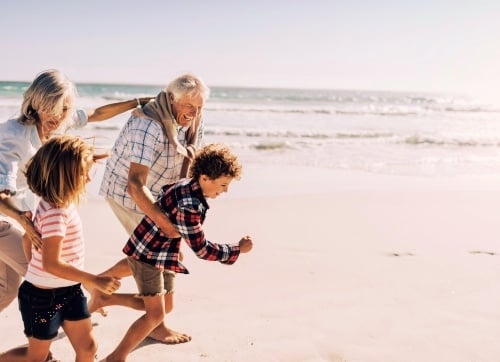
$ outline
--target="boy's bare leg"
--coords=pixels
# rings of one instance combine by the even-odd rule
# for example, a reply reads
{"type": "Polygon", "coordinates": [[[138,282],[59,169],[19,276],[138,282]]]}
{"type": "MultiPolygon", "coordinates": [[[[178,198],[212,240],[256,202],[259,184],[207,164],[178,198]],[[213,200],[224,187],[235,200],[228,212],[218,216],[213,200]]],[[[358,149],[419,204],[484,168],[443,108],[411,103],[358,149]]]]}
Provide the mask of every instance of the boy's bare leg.
{"type": "Polygon", "coordinates": [[[104,314],[101,312],[104,311],[104,307],[111,306],[121,306],[126,307],[137,310],[144,310],[144,303],[142,299],[134,296],[136,295],[129,293],[116,293],[109,295],[105,294],[95,289],[90,292],[91,297],[88,303],[88,309],[90,313],[98,312],[106,316],[107,312],[104,314]]]}
{"type": "MultiPolygon", "coordinates": [[[[137,310],[145,310],[143,299],[137,297],[133,294],[119,293],[108,295],[94,289],[91,293],[91,298],[88,304],[89,313],[97,312],[107,306],[117,305],[131,308],[137,310]]],[[[191,336],[184,333],[178,332],[167,327],[163,320],[159,325],[154,328],[148,337],[160,342],[167,344],[176,344],[188,342],[191,340],[191,336]]],[[[164,295],[165,309],[165,314],[169,313],[173,308],[173,293],[164,295]]]]}
{"type": "Polygon", "coordinates": [[[105,361],[109,362],[120,361],[125,361],[132,350],[150,334],[163,320],[165,313],[164,301],[162,296],[153,296],[149,297],[143,297],[144,305],[146,312],[130,326],[122,340],[113,352],[106,357],[105,361]]]}
{"type": "MultiPolygon", "coordinates": [[[[103,316],[107,316],[107,312],[104,308],[105,306],[114,305],[119,305],[133,308],[134,309],[139,309],[129,304],[126,298],[119,297],[116,299],[112,299],[105,303],[103,297],[104,295],[96,290],[89,290],[91,297],[90,301],[88,303],[89,312],[92,313],[97,312],[103,316]]],[[[111,267],[98,275],[105,276],[112,276],[120,279],[131,275],[131,271],[128,265],[127,258],[123,258],[111,267]]]]}
{"type": "MultiPolygon", "coordinates": [[[[191,336],[184,333],[178,332],[167,327],[163,320],[162,323],[155,328],[149,335],[148,337],[157,341],[167,344],[176,344],[189,342],[192,339],[191,336]]],[[[173,308],[174,298],[174,293],[169,293],[164,295],[165,311],[165,315],[171,312],[173,308]]]]}
{"type": "MultiPolygon", "coordinates": [[[[91,293],[91,298],[88,304],[89,313],[97,312],[106,317],[107,313],[103,307],[115,305],[129,307],[138,310],[144,310],[144,306],[142,298],[137,298],[130,294],[117,293],[110,295],[106,295],[94,289],[91,293]]],[[[178,332],[167,327],[163,320],[150,334],[148,337],[160,342],[167,344],[177,344],[191,341],[191,336],[184,333],[178,332]]],[[[99,275],[113,276],[120,278],[128,276],[132,274],[126,257],[99,275]]],[[[165,308],[165,314],[171,313],[173,307],[173,299],[174,293],[167,293],[164,298],[165,308]]]]}
{"type": "Polygon", "coordinates": [[[104,276],[113,276],[117,278],[122,278],[133,275],[128,264],[127,258],[123,258],[111,267],[105,271],[99,274],[99,275],[104,276]]]}

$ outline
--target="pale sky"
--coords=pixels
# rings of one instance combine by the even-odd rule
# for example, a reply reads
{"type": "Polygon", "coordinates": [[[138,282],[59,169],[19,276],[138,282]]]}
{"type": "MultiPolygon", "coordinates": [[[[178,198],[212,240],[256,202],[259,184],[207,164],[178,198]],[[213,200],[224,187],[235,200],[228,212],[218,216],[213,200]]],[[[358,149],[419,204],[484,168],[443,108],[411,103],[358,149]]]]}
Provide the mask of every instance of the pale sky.
{"type": "Polygon", "coordinates": [[[209,85],[378,90],[451,91],[476,95],[481,93],[497,97],[500,81],[500,1],[496,0],[381,0],[377,1],[339,0],[177,0],[126,0],[44,1],[12,0],[0,4],[0,49],[1,55],[0,80],[32,80],[38,72],[48,68],[59,68],[75,82],[134,83],[166,85],[174,76],[190,71],[201,77],[209,85]]]}

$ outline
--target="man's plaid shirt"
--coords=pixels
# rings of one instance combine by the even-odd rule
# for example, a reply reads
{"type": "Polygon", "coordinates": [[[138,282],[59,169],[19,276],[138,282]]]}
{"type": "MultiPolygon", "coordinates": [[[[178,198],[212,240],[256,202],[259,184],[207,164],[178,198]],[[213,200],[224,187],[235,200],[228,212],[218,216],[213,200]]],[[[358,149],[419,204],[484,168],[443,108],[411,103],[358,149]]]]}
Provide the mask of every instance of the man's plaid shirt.
{"type": "MultiPolygon", "coordinates": [[[[106,198],[112,199],[122,206],[139,213],[143,213],[137,206],[127,191],[128,177],[131,162],[147,166],[149,170],[146,185],[155,199],[159,196],[162,186],[178,181],[184,157],[176,151],[175,146],[170,144],[159,122],[146,118],[131,116],[122,129],[114,144],[111,155],[107,160],[106,167],[99,193],[106,198]]],[[[178,139],[181,145],[186,146],[185,138],[187,127],[179,128],[178,139]]],[[[202,144],[203,136],[203,122],[199,129],[197,148],[202,144]]]]}
{"type": "Polygon", "coordinates": [[[181,235],[181,238],[168,238],[149,217],[145,216],[134,231],[123,249],[125,254],[161,269],[165,269],[180,273],[190,273],[179,261],[179,251],[181,239],[183,239],[199,258],[212,261],[219,261],[225,264],[233,264],[239,256],[240,249],[238,244],[218,244],[208,241],[205,237],[202,227],[209,206],[206,201],[198,182],[192,179],[183,179],[175,184],[164,186],[157,204],[168,217],[181,235]]]}

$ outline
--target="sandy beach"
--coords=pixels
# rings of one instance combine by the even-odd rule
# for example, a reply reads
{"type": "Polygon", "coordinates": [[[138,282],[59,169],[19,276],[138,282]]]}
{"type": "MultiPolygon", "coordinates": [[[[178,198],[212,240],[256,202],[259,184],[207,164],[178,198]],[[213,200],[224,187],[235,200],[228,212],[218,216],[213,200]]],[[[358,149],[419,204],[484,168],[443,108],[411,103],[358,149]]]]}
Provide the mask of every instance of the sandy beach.
{"type": "MultiPolygon", "coordinates": [[[[496,340],[500,332],[500,290],[498,283],[500,272],[500,258],[498,217],[500,213],[500,177],[472,176],[429,178],[377,175],[351,171],[338,171],[301,167],[248,166],[241,181],[234,182],[228,194],[210,202],[205,229],[209,240],[223,243],[236,241],[245,234],[253,235],[255,247],[252,253],[244,255],[232,266],[198,260],[190,250],[184,249],[185,263],[192,274],[177,276],[176,307],[166,320],[170,327],[192,335],[192,342],[180,345],[163,345],[147,340],[130,355],[129,361],[204,361],[208,362],[305,361],[393,362],[430,361],[477,362],[499,360],[500,346],[496,340]]],[[[100,272],[122,257],[121,249],[127,237],[104,201],[91,195],[81,208],[87,247],[86,265],[89,271],[100,272]]],[[[99,342],[99,361],[116,346],[128,327],[141,313],[119,307],[108,307],[108,317],[93,315],[94,330],[99,342]]],[[[16,302],[0,315],[2,330],[1,351],[26,343],[16,302]]],[[[74,354],[67,338],[61,333],[51,349],[62,361],[73,361],[74,354]]],[[[121,291],[134,292],[136,287],[131,277],[123,281],[121,291]]]]}

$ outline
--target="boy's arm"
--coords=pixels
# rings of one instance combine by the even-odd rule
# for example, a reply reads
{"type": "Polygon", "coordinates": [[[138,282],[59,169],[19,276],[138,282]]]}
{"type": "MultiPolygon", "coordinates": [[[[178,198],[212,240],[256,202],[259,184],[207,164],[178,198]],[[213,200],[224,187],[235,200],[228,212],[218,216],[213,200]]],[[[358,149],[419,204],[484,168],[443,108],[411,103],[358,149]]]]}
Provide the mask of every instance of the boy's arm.
{"type": "Polygon", "coordinates": [[[186,242],[199,258],[211,261],[218,261],[224,264],[233,264],[238,258],[241,251],[239,243],[231,244],[219,244],[208,241],[205,237],[201,223],[201,214],[195,210],[187,208],[179,207],[176,218],[179,231],[186,242]]]}
{"type": "Polygon", "coordinates": [[[115,116],[122,113],[135,108],[140,105],[144,105],[150,101],[154,97],[142,97],[124,101],[118,102],[105,105],[97,108],[93,110],[87,110],[88,122],[96,122],[106,120],[115,116]]]}

